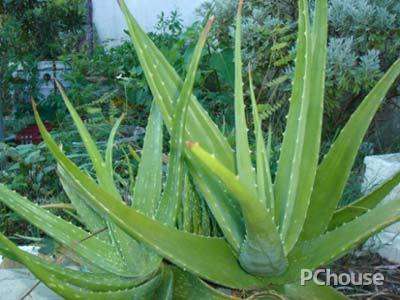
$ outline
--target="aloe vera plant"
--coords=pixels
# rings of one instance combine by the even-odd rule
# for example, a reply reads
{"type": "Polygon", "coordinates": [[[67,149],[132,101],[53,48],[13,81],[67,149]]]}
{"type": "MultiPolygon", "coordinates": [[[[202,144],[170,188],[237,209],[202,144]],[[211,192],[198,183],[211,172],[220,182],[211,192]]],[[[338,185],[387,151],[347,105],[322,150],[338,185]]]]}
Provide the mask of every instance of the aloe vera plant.
{"type": "Polygon", "coordinates": [[[314,269],[337,259],[373,234],[400,219],[400,199],[381,204],[381,200],[400,182],[399,173],[370,194],[345,207],[337,208],[358,149],[372,119],[389,88],[400,73],[400,60],[393,65],[364,100],[343,129],[326,156],[319,161],[323,107],[327,33],[327,0],[316,0],[314,15],[311,22],[308,0],[299,0],[298,42],[291,103],[276,176],[273,183],[269,163],[269,148],[265,142],[254,95],[251,72],[249,67],[249,85],[254,124],[255,154],[250,153],[244,97],[241,52],[241,13],[244,1],[239,1],[236,29],[235,58],[235,96],[236,150],[232,148],[193,95],[196,72],[212,19],[207,24],[196,47],[184,82],[178,75],[128,11],[124,1],[120,0],[120,6],[126,18],[130,35],[154,97],[131,205],[124,203],[113,180],[112,150],[115,136],[122,119],[118,120],[111,132],[104,158],[60,85],[60,91],[85,145],[96,172],[96,178],[90,177],[69,159],[47,131],[35,107],[35,116],[43,138],[57,162],[61,182],[84,227],[68,223],[0,184],[0,201],[57,241],[85,267],[82,272],[68,269],[22,251],[4,236],[0,234],[0,252],[26,266],[45,284],[67,299],[232,299],[237,298],[223,293],[215,286],[236,290],[254,298],[267,299],[277,296],[289,299],[341,299],[345,297],[329,287],[310,284],[299,286],[300,269],[314,269]],[[222,237],[202,233],[201,217],[200,198],[205,200],[222,233],[222,237]],[[162,134],[164,124],[170,133],[171,141],[166,181],[163,186],[162,134]]]}

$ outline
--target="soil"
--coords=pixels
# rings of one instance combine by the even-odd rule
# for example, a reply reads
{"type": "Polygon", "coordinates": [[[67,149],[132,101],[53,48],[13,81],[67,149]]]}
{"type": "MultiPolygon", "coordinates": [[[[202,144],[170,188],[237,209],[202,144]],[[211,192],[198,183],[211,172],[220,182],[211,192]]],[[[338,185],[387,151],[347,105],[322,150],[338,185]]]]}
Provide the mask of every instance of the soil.
{"type": "Polygon", "coordinates": [[[378,272],[384,275],[383,285],[357,286],[352,285],[344,286],[335,286],[338,290],[352,299],[365,299],[384,300],[389,299],[400,300],[400,265],[393,264],[376,254],[363,251],[364,252],[358,252],[356,251],[348,255],[337,261],[330,267],[332,271],[337,274],[342,273],[376,273],[378,272]]]}

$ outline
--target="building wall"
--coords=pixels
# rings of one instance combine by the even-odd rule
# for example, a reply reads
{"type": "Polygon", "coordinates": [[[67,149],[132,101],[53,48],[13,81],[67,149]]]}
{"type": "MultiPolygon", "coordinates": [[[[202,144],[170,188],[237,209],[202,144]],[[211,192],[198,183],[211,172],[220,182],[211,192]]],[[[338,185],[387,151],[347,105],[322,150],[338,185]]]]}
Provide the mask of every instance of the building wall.
{"type": "MultiPolygon", "coordinates": [[[[190,24],[195,18],[195,9],[205,0],[125,0],[131,11],[141,25],[148,31],[152,30],[157,21],[157,17],[162,11],[168,15],[173,10],[178,9],[181,14],[185,24],[186,25],[190,24]]],[[[126,37],[123,31],[126,28],[124,19],[118,5],[117,0],[93,0],[93,5],[94,21],[99,37],[102,42],[107,42],[113,45],[117,44],[126,37]]]]}

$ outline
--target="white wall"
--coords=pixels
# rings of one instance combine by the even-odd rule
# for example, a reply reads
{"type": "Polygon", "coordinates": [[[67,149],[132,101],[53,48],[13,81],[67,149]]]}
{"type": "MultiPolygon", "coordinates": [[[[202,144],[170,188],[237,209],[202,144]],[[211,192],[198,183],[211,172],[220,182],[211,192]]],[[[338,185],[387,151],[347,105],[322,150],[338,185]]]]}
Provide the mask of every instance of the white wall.
{"type": "MultiPolygon", "coordinates": [[[[152,30],[157,21],[157,17],[161,12],[165,12],[168,16],[172,10],[178,9],[181,14],[184,21],[185,25],[192,23],[195,17],[195,9],[205,0],[125,0],[132,13],[141,25],[143,27],[148,31],[152,30]]],[[[117,0],[93,0],[93,6],[94,22],[101,41],[103,42],[108,41],[114,45],[119,43],[126,36],[122,30],[126,28],[124,19],[118,5],[117,0]]]]}

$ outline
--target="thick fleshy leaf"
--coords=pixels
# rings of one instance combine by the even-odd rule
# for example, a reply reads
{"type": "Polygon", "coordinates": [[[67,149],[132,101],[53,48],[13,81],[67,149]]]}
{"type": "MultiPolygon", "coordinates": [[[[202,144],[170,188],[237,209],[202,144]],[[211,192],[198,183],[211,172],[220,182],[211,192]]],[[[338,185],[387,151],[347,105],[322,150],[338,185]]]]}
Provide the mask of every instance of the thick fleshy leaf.
{"type": "Polygon", "coordinates": [[[43,276],[48,275],[55,277],[56,279],[77,287],[97,292],[115,291],[132,288],[145,282],[147,279],[146,277],[130,278],[126,278],[114,275],[110,273],[93,273],[77,271],[45,260],[38,256],[33,255],[20,249],[4,236],[0,233],[0,251],[3,255],[24,265],[29,269],[34,269],[43,274],[43,276]]]}
{"type": "MultiPolygon", "coordinates": [[[[251,70],[249,70],[249,77],[250,93],[252,104],[253,115],[254,125],[254,134],[256,138],[256,155],[257,183],[258,197],[270,210],[274,212],[274,195],[272,179],[271,174],[268,154],[266,148],[262,130],[261,123],[259,116],[253,85],[251,70]]],[[[271,143],[269,138],[268,144],[270,149],[271,143]]]]}
{"type": "Polygon", "coordinates": [[[245,230],[240,209],[240,207],[228,194],[225,187],[214,177],[205,170],[200,167],[200,163],[196,161],[194,155],[193,158],[188,163],[195,185],[201,192],[205,198],[210,209],[213,215],[217,221],[225,237],[235,251],[238,253],[245,235],[245,230]]]}
{"type": "Polygon", "coordinates": [[[167,182],[164,194],[161,201],[158,212],[157,219],[173,226],[176,220],[178,208],[183,195],[184,166],[182,157],[184,149],[184,134],[188,110],[192,94],[197,72],[201,57],[202,51],[204,47],[208,33],[214,20],[215,19],[210,19],[200,37],[197,45],[194,51],[188,70],[186,78],[176,104],[176,108],[173,116],[169,165],[167,182]]]}
{"type": "Polygon", "coordinates": [[[107,273],[103,278],[99,275],[84,274],[80,272],[66,269],[50,263],[42,261],[38,258],[21,250],[10,242],[2,235],[0,235],[0,252],[18,261],[23,264],[42,282],[58,294],[68,299],[80,299],[84,300],[89,299],[95,300],[100,299],[109,300],[140,299],[152,296],[161,283],[161,276],[159,275],[140,285],[135,284],[135,280],[140,284],[140,280],[134,279],[130,282],[121,278],[111,277],[107,273]],[[105,283],[105,279],[110,280],[105,283]],[[94,279],[98,279],[97,283],[94,279]],[[77,285],[72,284],[77,282],[77,285]]]}
{"type": "Polygon", "coordinates": [[[318,168],[316,179],[310,203],[309,212],[302,234],[302,240],[308,240],[314,238],[324,232],[327,228],[342,196],[344,188],[349,176],[359,148],[373,118],[384,98],[387,92],[400,73],[400,59],[392,65],[392,66],[374,88],[366,97],[347,123],[318,168]]]}
{"type": "Polygon", "coordinates": [[[176,300],[198,299],[217,300],[221,300],[236,299],[238,298],[231,297],[213,288],[196,276],[195,276],[176,267],[171,266],[174,276],[174,290],[173,299],[176,300]]]}
{"type": "MultiPolygon", "coordinates": [[[[155,100],[160,108],[163,115],[164,121],[170,134],[172,130],[172,120],[175,107],[174,103],[183,83],[176,72],[152,41],[140,27],[126,6],[124,0],[119,0],[120,5],[125,17],[132,40],[155,100]]],[[[243,239],[243,226],[241,220],[240,213],[231,200],[215,183],[212,183],[213,179],[206,176],[196,167],[197,163],[193,163],[190,171],[195,179],[196,183],[216,218],[225,236],[234,249],[238,249],[243,239]],[[214,188],[208,189],[210,184],[214,184],[214,188]]],[[[185,132],[185,140],[195,140],[201,142],[203,146],[208,151],[215,154],[227,167],[233,171],[235,170],[234,154],[228,142],[208,115],[206,111],[202,108],[193,95],[188,107],[188,114],[185,132]]],[[[193,159],[185,153],[189,161],[193,159]]]]}
{"type": "Polygon", "coordinates": [[[213,282],[230,287],[239,288],[259,287],[264,285],[267,279],[260,279],[245,272],[240,266],[231,248],[224,239],[199,236],[177,230],[156,221],[138,212],[99,187],[89,176],[84,173],[70,160],[66,157],[56,144],[37,115],[38,126],[45,141],[56,160],[68,173],[78,187],[85,191],[86,198],[97,211],[102,211],[106,215],[119,227],[132,237],[145,243],[162,256],[170,260],[182,268],[213,282]],[[208,253],[214,253],[211,258],[208,253]]]}
{"type": "Polygon", "coordinates": [[[175,263],[179,266],[192,272],[209,280],[223,285],[235,287],[245,287],[260,286],[263,284],[261,280],[248,274],[241,269],[232,251],[228,245],[223,239],[202,237],[182,232],[164,225],[141,214],[116,199],[105,191],[99,188],[93,181],[87,180],[84,173],[81,173],[78,167],[66,162],[66,164],[71,173],[75,175],[75,179],[77,183],[91,193],[91,199],[92,203],[109,215],[114,222],[132,236],[146,243],[161,255],[175,263]],[[211,252],[213,253],[212,258],[207,254],[211,252]]]}
{"type": "Polygon", "coordinates": [[[301,269],[314,269],[321,265],[325,265],[337,259],[374,234],[395,222],[400,220],[400,198],[378,206],[352,221],[332,231],[326,233],[314,239],[297,244],[289,256],[290,269],[283,275],[287,278],[295,278],[299,276],[301,269]]]}
{"type": "Polygon", "coordinates": [[[346,223],[347,223],[378,205],[396,186],[400,184],[400,171],[391,178],[382,184],[372,192],[356,201],[335,211],[335,212],[329,225],[328,230],[332,230],[346,223]]]}
{"type": "MultiPolygon", "coordinates": [[[[201,213],[198,201],[195,196],[193,188],[190,181],[187,168],[184,173],[184,181],[183,194],[181,204],[181,223],[178,228],[184,231],[198,233],[198,231],[194,231],[193,221],[193,215],[196,214],[197,222],[199,222],[200,218],[199,216],[201,213]]],[[[197,227],[198,229],[198,224],[197,227]]]]}
{"type": "Polygon", "coordinates": [[[174,275],[170,268],[164,267],[163,270],[162,279],[160,284],[156,291],[153,299],[156,300],[173,300],[174,286],[174,275]]]}
{"type": "MultiPolygon", "coordinates": [[[[78,215],[82,221],[89,231],[93,233],[101,231],[105,228],[107,228],[107,224],[102,216],[97,213],[94,209],[87,204],[84,197],[78,189],[77,191],[71,183],[71,179],[68,175],[63,168],[58,165],[57,168],[60,181],[65,192],[76,210],[78,215]]],[[[100,238],[110,243],[111,242],[110,237],[107,230],[104,232],[102,232],[96,235],[96,237],[100,238]]]]}
{"type": "Polygon", "coordinates": [[[254,169],[252,165],[248,137],[248,129],[246,121],[244,100],[243,91],[243,82],[242,73],[243,69],[241,53],[242,29],[242,18],[243,0],[239,0],[239,3],[236,21],[235,46],[235,99],[234,103],[235,111],[235,127],[236,149],[236,161],[237,173],[243,183],[252,194],[256,196],[256,182],[254,169]]]}
{"type": "Polygon", "coordinates": [[[293,164],[293,158],[295,154],[296,144],[296,137],[298,124],[301,111],[301,101],[305,80],[307,52],[307,35],[309,30],[309,26],[304,14],[305,7],[304,0],[299,0],[299,15],[297,40],[296,61],[294,75],[294,79],[292,85],[292,94],[290,100],[290,104],[285,133],[283,139],[275,182],[275,215],[279,226],[282,226],[286,208],[286,202],[288,198],[288,193],[291,180],[290,179],[292,172],[293,164]]]}
{"type": "Polygon", "coordinates": [[[103,270],[124,276],[129,276],[126,270],[123,262],[120,258],[119,253],[110,244],[106,243],[76,226],[54,215],[26,199],[16,193],[11,191],[4,186],[0,184],[0,201],[32,224],[40,229],[57,241],[73,252],[78,254],[80,257],[103,270]]]}
{"type": "MultiPolygon", "coordinates": [[[[150,87],[154,95],[156,101],[159,105],[164,117],[165,122],[169,131],[172,132],[172,120],[175,109],[174,104],[177,96],[182,87],[183,83],[179,76],[160,51],[146,34],[140,27],[135,19],[129,11],[124,0],[118,0],[122,11],[124,14],[132,40],[150,87]]],[[[218,128],[198,102],[193,95],[188,110],[188,120],[186,128],[186,140],[197,140],[205,145],[205,149],[210,152],[216,154],[227,167],[234,169],[234,160],[233,153],[227,141],[218,128]]]]}
{"type": "MultiPolygon", "coordinates": [[[[114,182],[112,170],[110,173],[110,168],[113,169],[103,159],[94,141],[72,104],[69,100],[63,88],[60,83],[56,81],[57,86],[74,122],[77,129],[82,139],[86,149],[91,159],[93,165],[96,171],[97,178],[99,185],[107,186],[107,190],[122,202],[121,197],[114,182]]],[[[140,252],[137,242],[127,235],[111,222],[107,220],[107,216],[102,216],[108,228],[110,237],[113,245],[115,245],[123,258],[125,262],[126,267],[135,273],[139,271],[135,267],[137,260],[133,254],[140,252]]],[[[34,104],[35,116],[37,123],[39,123],[39,117],[34,104]]],[[[109,161],[112,154],[111,149],[109,149],[107,155],[109,161]]],[[[109,141],[112,142],[115,132],[111,132],[109,141]]],[[[86,208],[84,212],[88,212],[86,208]]]]}
{"type": "Polygon", "coordinates": [[[95,142],[92,138],[89,132],[85,126],[83,122],[65,93],[64,89],[58,81],[55,81],[63,99],[65,104],[68,109],[78,131],[80,135],[93,164],[93,166],[96,172],[97,178],[100,184],[107,185],[109,189],[113,191],[113,193],[117,195],[118,193],[112,177],[108,172],[104,161],[97,147],[95,142]]]}
{"type": "MultiPolygon", "coordinates": [[[[97,183],[89,176],[83,172],[63,153],[49,134],[40,117],[34,105],[34,114],[42,137],[47,146],[60,166],[66,174],[63,178],[84,200],[86,204],[95,210],[99,215],[103,217],[109,231],[109,235],[111,240],[111,244],[118,254],[118,258],[122,260],[123,267],[126,268],[128,273],[136,275],[145,275],[151,273],[158,268],[161,261],[161,258],[151,251],[148,250],[145,246],[140,244],[110,220],[109,216],[101,210],[97,209],[90,201],[91,194],[86,190],[86,185],[79,184],[79,182],[71,171],[71,167],[85,180],[86,184],[91,184],[97,187],[97,183]]],[[[108,194],[112,195],[114,200],[122,203],[120,196],[116,196],[114,190],[107,190],[108,194]]]]}
{"type": "Polygon", "coordinates": [[[161,280],[161,276],[159,275],[151,279],[147,282],[139,286],[129,289],[115,291],[99,292],[95,292],[87,290],[81,288],[77,288],[51,277],[43,276],[39,273],[38,273],[33,268],[32,273],[47,286],[58,294],[66,299],[77,300],[115,300],[138,299],[151,299],[154,295],[155,291],[159,288],[161,280]]]}
{"type": "Polygon", "coordinates": [[[320,285],[315,284],[314,282],[310,281],[304,286],[297,284],[289,284],[284,286],[283,290],[286,297],[290,300],[318,300],[322,299],[327,300],[344,300],[349,299],[332,287],[320,285]]]}
{"type": "Polygon", "coordinates": [[[116,122],[113,127],[109,136],[109,138],[107,144],[105,158],[106,170],[107,168],[110,177],[113,178],[114,174],[113,165],[113,151],[115,139],[116,134],[123,120],[124,116],[123,114],[116,122]]]}
{"type": "MultiPolygon", "coordinates": [[[[124,261],[124,265],[129,264],[129,270],[134,274],[139,275],[151,273],[154,269],[158,268],[159,261],[152,257],[151,252],[138,242],[125,234],[121,229],[114,228],[116,225],[109,221],[109,218],[102,217],[103,225],[104,226],[90,231],[97,237],[107,241],[112,246],[116,244],[114,240],[116,236],[111,234],[109,230],[103,230],[106,228],[112,228],[114,232],[117,230],[128,238],[131,258],[129,262],[124,261]],[[149,263],[154,262],[153,266],[149,263]]],[[[87,191],[83,188],[77,185],[73,177],[61,167],[59,167],[60,178],[67,193],[70,197],[74,197],[75,201],[79,200],[86,205],[85,209],[89,210],[93,214],[101,218],[103,214],[90,206],[90,203],[87,199],[87,191]]],[[[118,248],[116,248],[117,253],[121,256],[118,248]]],[[[154,253],[153,256],[157,256],[154,253]]]]}
{"type": "Polygon", "coordinates": [[[155,216],[156,210],[159,204],[162,185],[162,147],[163,135],[162,131],[163,127],[162,118],[159,108],[153,103],[147,125],[142,154],[140,162],[134,190],[133,201],[132,206],[148,216],[155,216]]]}
{"type": "Polygon", "coordinates": [[[240,250],[239,260],[245,269],[253,274],[262,275],[272,275],[277,276],[284,272],[287,267],[287,261],[285,257],[281,241],[280,236],[273,220],[273,213],[265,207],[265,204],[259,201],[239,178],[229,170],[213,156],[208,153],[197,143],[188,142],[187,145],[190,150],[202,163],[209,173],[218,177],[241,206],[245,220],[247,236],[240,250]]]}
{"type": "MultiPolygon", "coordinates": [[[[294,130],[294,133],[286,133],[282,149],[283,160],[279,164],[286,162],[292,165],[289,167],[283,166],[282,171],[290,168],[290,172],[284,175],[288,186],[282,190],[282,184],[278,183],[282,180],[283,175],[278,168],[277,185],[280,189],[279,193],[285,198],[279,198],[279,202],[285,201],[284,215],[281,221],[281,231],[284,240],[286,253],[292,249],[299,237],[306,218],[318,163],[321,139],[326,60],[327,50],[328,5],[326,0],[316,0],[313,27],[310,36],[308,6],[308,0],[300,4],[300,23],[304,21],[304,29],[301,34],[305,35],[306,55],[302,94],[299,101],[292,98],[293,102],[300,101],[298,115],[289,114],[289,118],[295,118],[296,126],[292,128],[288,126],[287,131],[294,130]],[[293,157],[288,157],[287,153],[293,153],[293,157]]],[[[299,25],[300,30],[303,25],[299,25]]]]}

